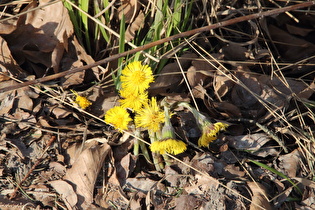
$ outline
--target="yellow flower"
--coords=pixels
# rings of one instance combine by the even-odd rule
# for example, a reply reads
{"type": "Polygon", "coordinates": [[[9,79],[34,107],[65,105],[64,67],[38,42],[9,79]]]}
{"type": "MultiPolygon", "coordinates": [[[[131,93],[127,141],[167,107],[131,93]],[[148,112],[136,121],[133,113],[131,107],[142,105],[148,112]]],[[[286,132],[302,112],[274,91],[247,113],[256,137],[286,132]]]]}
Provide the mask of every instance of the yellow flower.
{"type": "Polygon", "coordinates": [[[213,124],[208,121],[206,121],[202,126],[202,135],[199,139],[198,142],[198,146],[201,147],[209,147],[209,144],[213,141],[217,139],[217,136],[220,131],[224,131],[230,125],[220,122],[213,124]]]}
{"type": "Polygon", "coordinates": [[[121,97],[125,98],[120,100],[119,100],[123,108],[129,108],[135,110],[133,111],[137,111],[141,109],[143,105],[147,103],[148,101],[148,94],[146,91],[142,93],[131,92],[128,90],[122,89],[120,92],[121,97]]]}
{"type": "Polygon", "coordinates": [[[120,76],[120,80],[122,83],[122,88],[127,90],[131,92],[138,93],[144,92],[154,80],[154,79],[151,68],[147,65],[142,65],[140,61],[134,61],[126,66],[122,71],[122,75],[120,76]]]}
{"type": "Polygon", "coordinates": [[[132,120],[129,115],[129,114],[125,108],[119,106],[115,106],[107,111],[105,115],[105,122],[112,125],[117,129],[120,131],[129,129],[128,128],[128,123],[132,120]]]}
{"type": "Polygon", "coordinates": [[[179,140],[173,139],[164,139],[166,140],[161,140],[153,142],[150,147],[150,148],[152,152],[156,152],[161,154],[165,154],[166,152],[170,154],[176,155],[182,153],[187,150],[187,145],[183,142],[179,140]]]}
{"type": "Polygon", "coordinates": [[[76,96],[75,103],[76,103],[83,109],[85,109],[91,105],[93,104],[85,97],[78,95],[78,93],[76,91],[72,90],[71,90],[74,94],[76,96]]]}
{"type": "Polygon", "coordinates": [[[158,105],[155,97],[152,97],[150,101],[146,104],[143,106],[145,107],[138,111],[135,117],[135,121],[136,127],[141,127],[146,128],[154,132],[160,130],[161,122],[162,124],[165,120],[163,111],[161,111],[158,105]]]}

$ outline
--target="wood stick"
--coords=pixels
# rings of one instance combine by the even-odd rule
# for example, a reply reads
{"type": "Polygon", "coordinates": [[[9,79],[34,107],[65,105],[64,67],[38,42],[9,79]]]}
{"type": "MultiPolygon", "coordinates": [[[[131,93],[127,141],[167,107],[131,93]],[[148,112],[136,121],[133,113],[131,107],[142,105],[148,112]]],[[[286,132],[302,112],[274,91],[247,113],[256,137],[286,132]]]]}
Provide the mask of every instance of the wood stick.
{"type": "Polygon", "coordinates": [[[75,68],[48,76],[24,82],[20,84],[8,87],[2,88],[0,89],[0,93],[6,92],[27,86],[52,80],[71,74],[85,70],[89,69],[96,66],[105,64],[116,59],[130,55],[135,53],[141,51],[151,48],[155,46],[181,38],[190,36],[199,33],[230,25],[241,22],[273,15],[275,15],[286,12],[303,8],[308,7],[315,5],[315,1],[310,1],[298,4],[281,8],[253,14],[239,17],[224,21],[216,23],[212,25],[206,26],[188,31],[184,32],[168,37],[161,39],[139,47],[130,50],[119,54],[116,54],[91,64],[86,65],[81,67],[75,68]]]}

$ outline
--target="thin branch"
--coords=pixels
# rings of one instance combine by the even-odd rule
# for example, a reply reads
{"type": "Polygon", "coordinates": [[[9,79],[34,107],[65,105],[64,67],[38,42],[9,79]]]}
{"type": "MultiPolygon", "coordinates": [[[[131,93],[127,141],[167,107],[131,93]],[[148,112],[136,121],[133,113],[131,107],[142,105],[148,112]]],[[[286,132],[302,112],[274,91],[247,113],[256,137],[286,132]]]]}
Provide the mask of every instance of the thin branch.
{"type": "Polygon", "coordinates": [[[315,1],[306,2],[290,6],[258,13],[253,14],[239,17],[225,21],[219,22],[212,25],[207,26],[188,31],[184,32],[165,38],[156,41],[130,50],[119,54],[113,55],[107,58],[98,61],[92,64],[89,64],[81,67],[75,68],[38,79],[27,81],[23,83],[16,85],[8,87],[2,88],[0,89],[0,93],[1,93],[21,88],[26,86],[49,81],[71,74],[92,68],[101,65],[105,64],[109,62],[117,59],[123,57],[133,54],[140,51],[146,50],[155,46],[181,38],[191,36],[195,34],[211,30],[241,22],[273,15],[275,15],[286,12],[303,8],[308,7],[315,5],[315,1]]]}

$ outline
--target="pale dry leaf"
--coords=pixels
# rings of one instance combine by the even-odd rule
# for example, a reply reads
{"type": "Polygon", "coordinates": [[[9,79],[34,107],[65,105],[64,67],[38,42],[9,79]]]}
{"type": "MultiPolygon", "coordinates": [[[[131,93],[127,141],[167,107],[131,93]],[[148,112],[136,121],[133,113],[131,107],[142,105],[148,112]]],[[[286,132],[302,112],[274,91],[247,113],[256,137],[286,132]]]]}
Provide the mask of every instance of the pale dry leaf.
{"type": "Polygon", "coordinates": [[[75,162],[73,164],[71,168],[67,170],[64,180],[65,180],[72,184],[75,188],[75,192],[79,195],[78,199],[80,204],[82,204],[80,208],[85,208],[90,206],[93,202],[93,195],[96,179],[104,161],[107,155],[110,150],[110,146],[105,143],[100,145],[95,141],[88,143],[84,145],[85,147],[83,151],[79,155],[75,162]]]}
{"type": "Polygon", "coordinates": [[[188,210],[195,209],[195,208],[197,204],[197,198],[195,196],[191,195],[180,195],[179,197],[175,198],[175,203],[176,205],[175,210],[188,210]]]}
{"type": "Polygon", "coordinates": [[[224,75],[219,71],[218,70],[214,76],[214,80],[213,85],[214,90],[217,95],[217,96],[222,97],[226,95],[233,87],[234,86],[234,82],[232,82],[229,78],[224,75]]]}
{"type": "Polygon", "coordinates": [[[270,155],[274,156],[280,153],[273,148],[271,147],[263,147],[266,143],[270,141],[271,139],[267,134],[263,133],[254,133],[256,134],[251,134],[229,137],[228,138],[229,142],[229,146],[230,146],[238,150],[250,152],[252,154],[263,157],[270,155]]]}
{"type": "Polygon", "coordinates": [[[53,107],[51,111],[51,113],[55,115],[56,119],[63,119],[67,117],[72,114],[72,112],[64,107],[62,106],[58,106],[60,107],[53,107]]]}
{"type": "Polygon", "coordinates": [[[47,182],[57,191],[57,193],[61,195],[61,197],[69,210],[74,209],[76,209],[76,205],[78,201],[78,199],[76,193],[75,193],[73,188],[70,184],[65,181],[61,180],[53,180],[55,181],[51,181],[47,182]]]}
{"type": "Polygon", "coordinates": [[[269,202],[267,197],[268,195],[268,193],[263,185],[259,183],[255,182],[247,182],[247,184],[249,187],[252,193],[252,201],[250,206],[250,210],[261,210],[262,208],[266,210],[272,210],[272,208],[269,202]]]}
{"type": "Polygon", "coordinates": [[[126,28],[125,38],[127,41],[131,41],[133,40],[135,36],[135,32],[141,28],[143,27],[145,16],[143,12],[141,10],[135,19],[132,23],[128,25],[127,30],[126,28]]]}
{"type": "Polygon", "coordinates": [[[302,156],[298,149],[296,149],[288,154],[282,155],[278,158],[279,164],[280,165],[278,165],[281,170],[282,171],[289,177],[295,177],[297,174],[298,169],[299,171],[300,166],[300,162],[302,158],[302,156]]]}
{"type": "MultiPolygon", "coordinates": [[[[27,13],[19,17],[17,24],[18,26],[15,31],[5,37],[8,43],[14,57],[20,65],[26,62],[36,64],[41,63],[46,67],[42,69],[41,75],[37,76],[42,76],[45,72],[47,68],[53,68],[54,72],[59,72],[59,68],[60,60],[64,52],[68,50],[68,38],[73,35],[73,27],[69,17],[67,9],[64,7],[62,1],[56,3],[27,13]]],[[[31,2],[24,10],[24,12],[36,7],[44,5],[45,1],[41,0],[37,6],[36,0],[31,2]]]]}
{"type": "Polygon", "coordinates": [[[0,72],[3,73],[11,73],[9,74],[8,74],[6,79],[4,79],[2,78],[6,76],[0,74],[0,81],[8,80],[10,74],[18,78],[22,78],[27,76],[27,74],[17,63],[14,59],[8,46],[7,42],[1,37],[0,38],[0,66],[1,64],[0,72]]]}
{"type": "Polygon", "coordinates": [[[123,0],[122,3],[122,5],[117,9],[118,13],[119,20],[121,20],[124,14],[125,22],[128,23],[132,22],[135,16],[138,12],[140,8],[140,2],[139,2],[136,0],[123,0]]]}
{"type": "MultiPolygon", "coordinates": [[[[150,94],[154,95],[172,92],[178,88],[183,79],[180,68],[178,64],[179,63],[170,63],[165,66],[161,71],[159,75],[156,79],[154,83],[151,84],[149,89],[148,90],[150,94]]],[[[195,54],[191,53],[187,54],[185,54],[181,57],[179,62],[184,71],[190,66],[190,60],[197,57],[195,54]]]]}

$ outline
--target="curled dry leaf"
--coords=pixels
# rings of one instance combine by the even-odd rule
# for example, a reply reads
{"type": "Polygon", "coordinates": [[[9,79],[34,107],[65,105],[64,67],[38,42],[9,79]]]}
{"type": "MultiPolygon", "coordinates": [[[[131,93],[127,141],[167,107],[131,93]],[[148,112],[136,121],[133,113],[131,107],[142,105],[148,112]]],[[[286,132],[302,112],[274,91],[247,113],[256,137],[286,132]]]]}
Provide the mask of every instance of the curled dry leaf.
{"type": "Polygon", "coordinates": [[[279,162],[279,168],[289,177],[295,177],[297,174],[298,170],[300,167],[300,162],[302,158],[302,156],[298,149],[296,149],[290,153],[286,154],[287,155],[282,155],[278,158],[279,162]]]}
{"type": "Polygon", "coordinates": [[[269,155],[275,156],[279,154],[279,152],[272,147],[264,147],[265,144],[271,140],[271,139],[267,134],[261,133],[254,133],[256,134],[240,135],[241,136],[228,137],[229,142],[229,146],[241,151],[245,151],[250,152],[250,153],[261,157],[265,157],[269,155]]]}
{"type": "MultiPolygon", "coordinates": [[[[30,10],[46,4],[46,1],[40,0],[38,6],[36,1],[32,1],[23,11],[29,11],[24,15],[20,16],[17,22],[16,30],[5,36],[14,57],[20,65],[24,63],[33,64],[41,63],[47,68],[53,67],[54,72],[58,72],[61,58],[65,50],[68,51],[68,38],[73,35],[73,27],[66,9],[61,1],[45,7],[31,11],[30,10]]],[[[36,72],[41,76],[45,73],[46,69],[43,69],[43,72],[36,72]]]]}
{"type": "Polygon", "coordinates": [[[66,205],[67,207],[67,209],[77,209],[75,208],[78,201],[78,199],[77,195],[74,191],[73,187],[68,183],[66,181],[60,180],[57,180],[48,182],[57,192],[57,193],[61,195],[61,197],[66,205]]]}
{"type": "Polygon", "coordinates": [[[249,187],[252,193],[252,201],[250,206],[250,210],[259,210],[263,209],[268,210],[272,210],[272,208],[269,202],[268,201],[268,194],[265,188],[262,184],[255,182],[247,182],[247,184],[249,187]]]}
{"type": "Polygon", "coordinates": [[[197,57],[195,54],[191,53],[187,54],[184,54],[181,58],[178,65],[178,63],[171,63],[165,66],[161,71],[159,75],[156,79],[154,83],[151,84],[149,90],[148,90],[150,94],[154,95],[166,93],[173,92],[178,89],[183,77],[182,77],[180,65],[184,71],[188,68],[190,64],[190,60],[197,57]]]}
{"type": "Polygon", "coordinates": [[[75,188],[75,192],[79,195],[78,200],[82,208],[88,208],[93,202],[93,197],[94,187],[98,174],[107,155],[110,150],[110,146],[106,143],[99,145],[97,141],[93,141],[86,144],[84,150],[81,152],[76,160],[73,164],[71,168],[67,170],[64,180],[72,184],[75,188]]]}
{"type": "Polygon", "coordinates": [[[126,30],[125,38],[127,41],[131,41],[133,40],[135,36],[135,32],[140,29],[143,25],[145,17],[144,13],[141,10],[133,22],[129,25],[128,26],[126,30]]]}
{"type": "Polygon", "coordinates": [[[122,18],[122,16],[124,16],[126,24],[132,22],[138,12],[140,8],[140,3],[136,0],[123,0],[122,3],[122,5],[118,8],[118,12],[119,20],[123,19],[122,18]]]}

